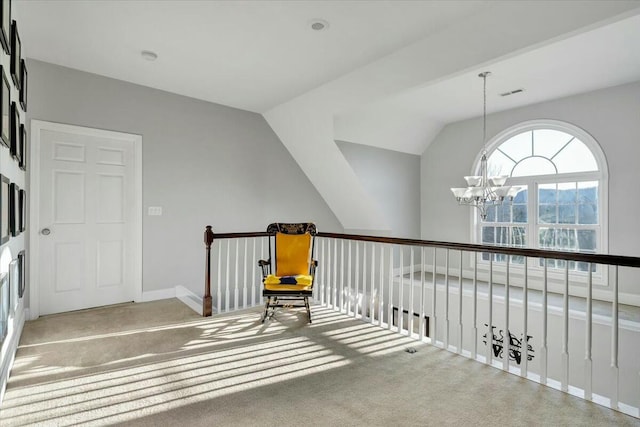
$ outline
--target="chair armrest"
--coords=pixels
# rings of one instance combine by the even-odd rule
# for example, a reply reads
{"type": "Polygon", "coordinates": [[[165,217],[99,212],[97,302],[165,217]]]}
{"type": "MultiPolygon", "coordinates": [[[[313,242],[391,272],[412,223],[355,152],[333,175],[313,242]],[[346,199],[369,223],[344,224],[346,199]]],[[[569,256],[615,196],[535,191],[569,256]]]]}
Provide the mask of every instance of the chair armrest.
{"type": "Polygon", "coordinates": [[[271,267],[271,263],[270,260],[260,260],[258,261],[258,265],[262,270],[262,272],[263,278],[270,274],[271,267]]]}

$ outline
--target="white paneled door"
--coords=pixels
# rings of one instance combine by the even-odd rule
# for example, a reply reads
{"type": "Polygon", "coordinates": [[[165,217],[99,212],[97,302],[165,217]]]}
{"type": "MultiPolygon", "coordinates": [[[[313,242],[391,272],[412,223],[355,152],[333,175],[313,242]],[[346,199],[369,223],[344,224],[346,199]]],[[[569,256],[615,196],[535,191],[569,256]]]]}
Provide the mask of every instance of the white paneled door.
{"type": "Polygon", "coordinates": [[[131,139],[115,137],[120,134],[101,131],[89,132],[84,128],[65,127],[49,129],[39,129],[39,153],[38,248],[38,275],[39,315],[45,315],[136,300],[137,226],[137,209],[135,146],[131,139]]]}

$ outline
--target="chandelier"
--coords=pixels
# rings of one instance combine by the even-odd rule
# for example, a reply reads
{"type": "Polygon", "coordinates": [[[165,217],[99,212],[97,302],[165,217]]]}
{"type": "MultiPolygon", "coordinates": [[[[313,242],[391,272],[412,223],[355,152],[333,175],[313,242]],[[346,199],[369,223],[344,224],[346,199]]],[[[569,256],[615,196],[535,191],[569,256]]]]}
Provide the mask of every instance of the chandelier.
{"type": "Polygon", "coordinates": [[[488,209],[493,206],[499,206],[507,199],[510,203],[521,188],[515,187],[505,185],[508,177],[503,175],[489,177],[487,169],[486,134],[486,80],[490,72],[486,71],[477,75],[483,79],[484,88],[483,117],[483,148],[480,167],[480,176],[464,176],[468,186],[465,188],[451,188],[452,193],[460,205],[466,205],[474,207],[478,209],[481,219],[486,220],[488,209]]]}

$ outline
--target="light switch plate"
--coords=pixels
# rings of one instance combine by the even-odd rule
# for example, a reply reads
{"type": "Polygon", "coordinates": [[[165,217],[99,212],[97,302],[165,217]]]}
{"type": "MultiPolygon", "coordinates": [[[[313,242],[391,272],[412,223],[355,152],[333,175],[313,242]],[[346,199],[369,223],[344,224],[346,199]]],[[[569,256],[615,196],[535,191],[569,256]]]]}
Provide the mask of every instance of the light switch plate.
{"type": "Polygon", "coordinates": [[[151,216],[161,216],[162,214],[162,207],[155,206],[152,206],[148,207],[148,215],[151,216]]]}

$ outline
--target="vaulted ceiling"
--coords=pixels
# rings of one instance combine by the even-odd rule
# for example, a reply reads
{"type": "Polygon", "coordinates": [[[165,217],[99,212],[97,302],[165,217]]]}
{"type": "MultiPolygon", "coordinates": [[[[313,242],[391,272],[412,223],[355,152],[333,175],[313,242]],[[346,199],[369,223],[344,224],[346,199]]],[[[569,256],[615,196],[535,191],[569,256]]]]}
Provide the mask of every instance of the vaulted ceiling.
{"type": "Polygon", "coordinates": [[[482,114],[482,83],[476,74],[487,69],[493,72],[489,82],[489,112],[498,111],[640,79],[640,1],[449,1],[176,1],[33,0],[14,2],[25,52],[28,57],[263,114],[346,228],[385,229],[384,219],[380,218],[333,141],[337,139],[420,155],[445,124],[482,114]],[[151,62],[140,57],[143,50],[156,51],[158,60],[151,62]],[[311,149],[319,153],[313,164],[308,164],[305,156],[311,149]],[[312,22],[323,20],[327,27],[321,31],[311,29],[312,22]],[[503,98],[497,94],[521,88],[521,93],[503,98]]]}

